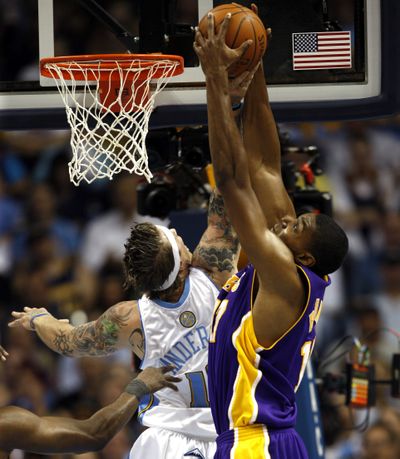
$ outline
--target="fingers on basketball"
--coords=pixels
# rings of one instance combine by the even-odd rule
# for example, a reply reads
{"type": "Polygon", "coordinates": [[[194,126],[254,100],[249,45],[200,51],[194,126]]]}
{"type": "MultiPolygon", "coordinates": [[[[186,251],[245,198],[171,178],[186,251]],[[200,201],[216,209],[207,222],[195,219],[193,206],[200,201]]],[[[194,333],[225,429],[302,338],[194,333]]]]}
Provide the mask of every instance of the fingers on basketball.
{"type": "MultiPolygon", "coordinates": [[[[261,59],[267,47],[267,32],[261,20],[254,11],[237,4],[223,4],[211,10],[213,14],[214,26],[212,33],[218,33],[228,13],[232,14],[230,20],[227,20],[225,39],[226,45],[235,50],[249,40],[253,42],[243,46],[243,55],[229,69],[229,77],[233,78],[239,75],[245,71],[251,71],[258,63],[261,59]]],[[[203,36],[207,38],[210,28],[207,15],[206,14],[199,23],[199,29],[203,36]]]]}

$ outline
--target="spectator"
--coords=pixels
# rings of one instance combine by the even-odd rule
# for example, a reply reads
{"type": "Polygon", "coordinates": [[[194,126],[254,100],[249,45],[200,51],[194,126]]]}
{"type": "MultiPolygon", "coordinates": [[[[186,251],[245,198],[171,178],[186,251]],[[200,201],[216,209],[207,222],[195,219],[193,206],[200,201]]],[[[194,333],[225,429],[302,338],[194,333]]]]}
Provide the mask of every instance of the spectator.
{"type": "Polygon", "coordinates": [[[17,200],[13,199],[8,195],[5,181],[2,172],[0,172],[0,277],[7,276],[10,270],[12,263],[11,253],[12,245],[12,239],[20,224],[22,219],[22,210],[17,200]]]}
{"type": "Polygon", "coordinates": [[[83,308],[89,309],[93,303],[96,292],[96,286],[95,279],[91,273],[69,256],[58,253],[56,238],[47,227],[42,228],[37,227],[27,236],[27,245],[24,258],[15,266],[14,285],[15,291],[25,305],[34,303],[26,303],[25,288],[31,281],[31,277],[41,274],[50,308],[54,310],[63,317],[70,317],[73,311],[83,308]]]}
{"type": "Polygon", "coordinates": [[[82,260],[83,264],[94,271],[98,272],[107,262],[121,264],[124,252],[124,244],[129,236],[131,227],[135,224],[145,222],[149,222],[167,226],[169,222],[167,219],[163,220],[153,217],[145,216],[137,214],[137,200],[136,189],[139,179],[137,176],[126,174],[121,174],[117,176],[112,184],[113,209],[94,219],[87,227],[84,236],[84,241],[82,249],[82,260]]]}
{"type": "Polygon", "coordinates": [[[56,245],[57,254],[62,255],[75,255],[79,247],[80,242],[78,228],[68,220],[60,218],[57,213],[57,199],[50,186],[44,183],[33,185],[27,197],[27,205],[25,217],[25,226],[15,240],[14,249],[14,254],[17,260],[20,260],[24,255],[27,249],[27,239],[31,230],[37,227],[47,227],[54,238],[56,245]]]}
{"type": "Polygon", "coordinates": [[[386,361],[390,361],[392,353],[398,352],[399,346],[398,344],[400,336],[400,252],[390,252],[384,256],[381,264],[382,286],[382,290],[374,296],[374,300],[382,318],[382,326],[393,331],[390,333],[385,333],[385,338],[386,361]]]}

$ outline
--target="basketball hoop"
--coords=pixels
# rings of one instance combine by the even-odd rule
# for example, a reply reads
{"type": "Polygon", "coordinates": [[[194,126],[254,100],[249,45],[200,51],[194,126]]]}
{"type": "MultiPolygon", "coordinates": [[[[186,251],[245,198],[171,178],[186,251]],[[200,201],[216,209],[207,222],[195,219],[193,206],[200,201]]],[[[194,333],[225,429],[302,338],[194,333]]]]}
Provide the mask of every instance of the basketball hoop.
{"type": "Polygon", "coordinates": [[[150,118],[154,105],[155,97],[166,85],[170,77],[182,73],[184,68],[183,58],[179,56],[156,54],[109,54],[103,55],[62,56],[40,59],[40,71],[43,76],[54,79],[66,108],[67,119],[71,129],[71,145],[73,157],[69,164],[70,179],[77,186],[82,179],[89,183],[98,178],[111,177],[123,170],[145,176],[149,182],[153,174],[149,170],[145,142],[150,118]]]}

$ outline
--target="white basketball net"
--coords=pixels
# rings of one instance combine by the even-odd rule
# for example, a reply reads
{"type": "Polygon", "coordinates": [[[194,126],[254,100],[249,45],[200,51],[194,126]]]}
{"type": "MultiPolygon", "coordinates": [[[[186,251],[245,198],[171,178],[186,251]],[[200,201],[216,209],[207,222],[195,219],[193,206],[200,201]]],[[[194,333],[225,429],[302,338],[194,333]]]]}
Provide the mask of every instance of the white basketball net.
{"type": "Polygon", "coordinates": [[[101,102],[99,93],[100,87],[101,61],[90,61],[91,68],[87,68],[88,62],[64,62],[61,67],[58,63],[46,64],[46,67],[54,78],[65,105],[68,122],[71,128],[71,145],[73,157],[68,166],[71,181],[77,186],[83,180],[89,183],[98,178],[107,177],[112,180],[113,175],[125,170],[139,175],[144,175],[149,182],[153,174],[149,170],[145,141],[148,131],[149,119],[153,109],[156,95],[163,89],[179,63],[175,61],[166,59],[151,62],[150,66],[146,65],[146,80],[141,81],[139,72],[143,72],[142,59],[133,59],[128,68],[121,69],[118,61],[105,61],[115,65],[115,69],[110,70],[110,79],[103,88],[103,101],[109,97],[113,102],[107,106],[101,102]],[[128,98],[124,98],[126,84],[131,90],[128,98]],[[119,78],[117,86],[110,84],[115,77],[119,78]],[[77,68],[83,77],[76,81],[77,68]],[[119,107],[117,112],[112,111],[112,107],[119,107]],[[157,72],[157,80],[152,79],[157,72]],[[66,78],[66,72],[70,77],[66,78]]]}

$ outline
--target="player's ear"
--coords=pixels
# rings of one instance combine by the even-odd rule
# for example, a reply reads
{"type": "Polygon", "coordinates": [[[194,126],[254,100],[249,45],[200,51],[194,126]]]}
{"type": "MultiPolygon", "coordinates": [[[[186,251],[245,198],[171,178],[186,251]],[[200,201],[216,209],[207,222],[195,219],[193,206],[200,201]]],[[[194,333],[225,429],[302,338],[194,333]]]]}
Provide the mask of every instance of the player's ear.
{"type": "Polygon", "coordinates": [[[311,253],[306,251],[307,252],[303,252],[296,254],[295,259],[296,257],[296,261],[304,266],[311,267],[314,265],[315,265],[316,261],[314,257],[311,253]]]}

